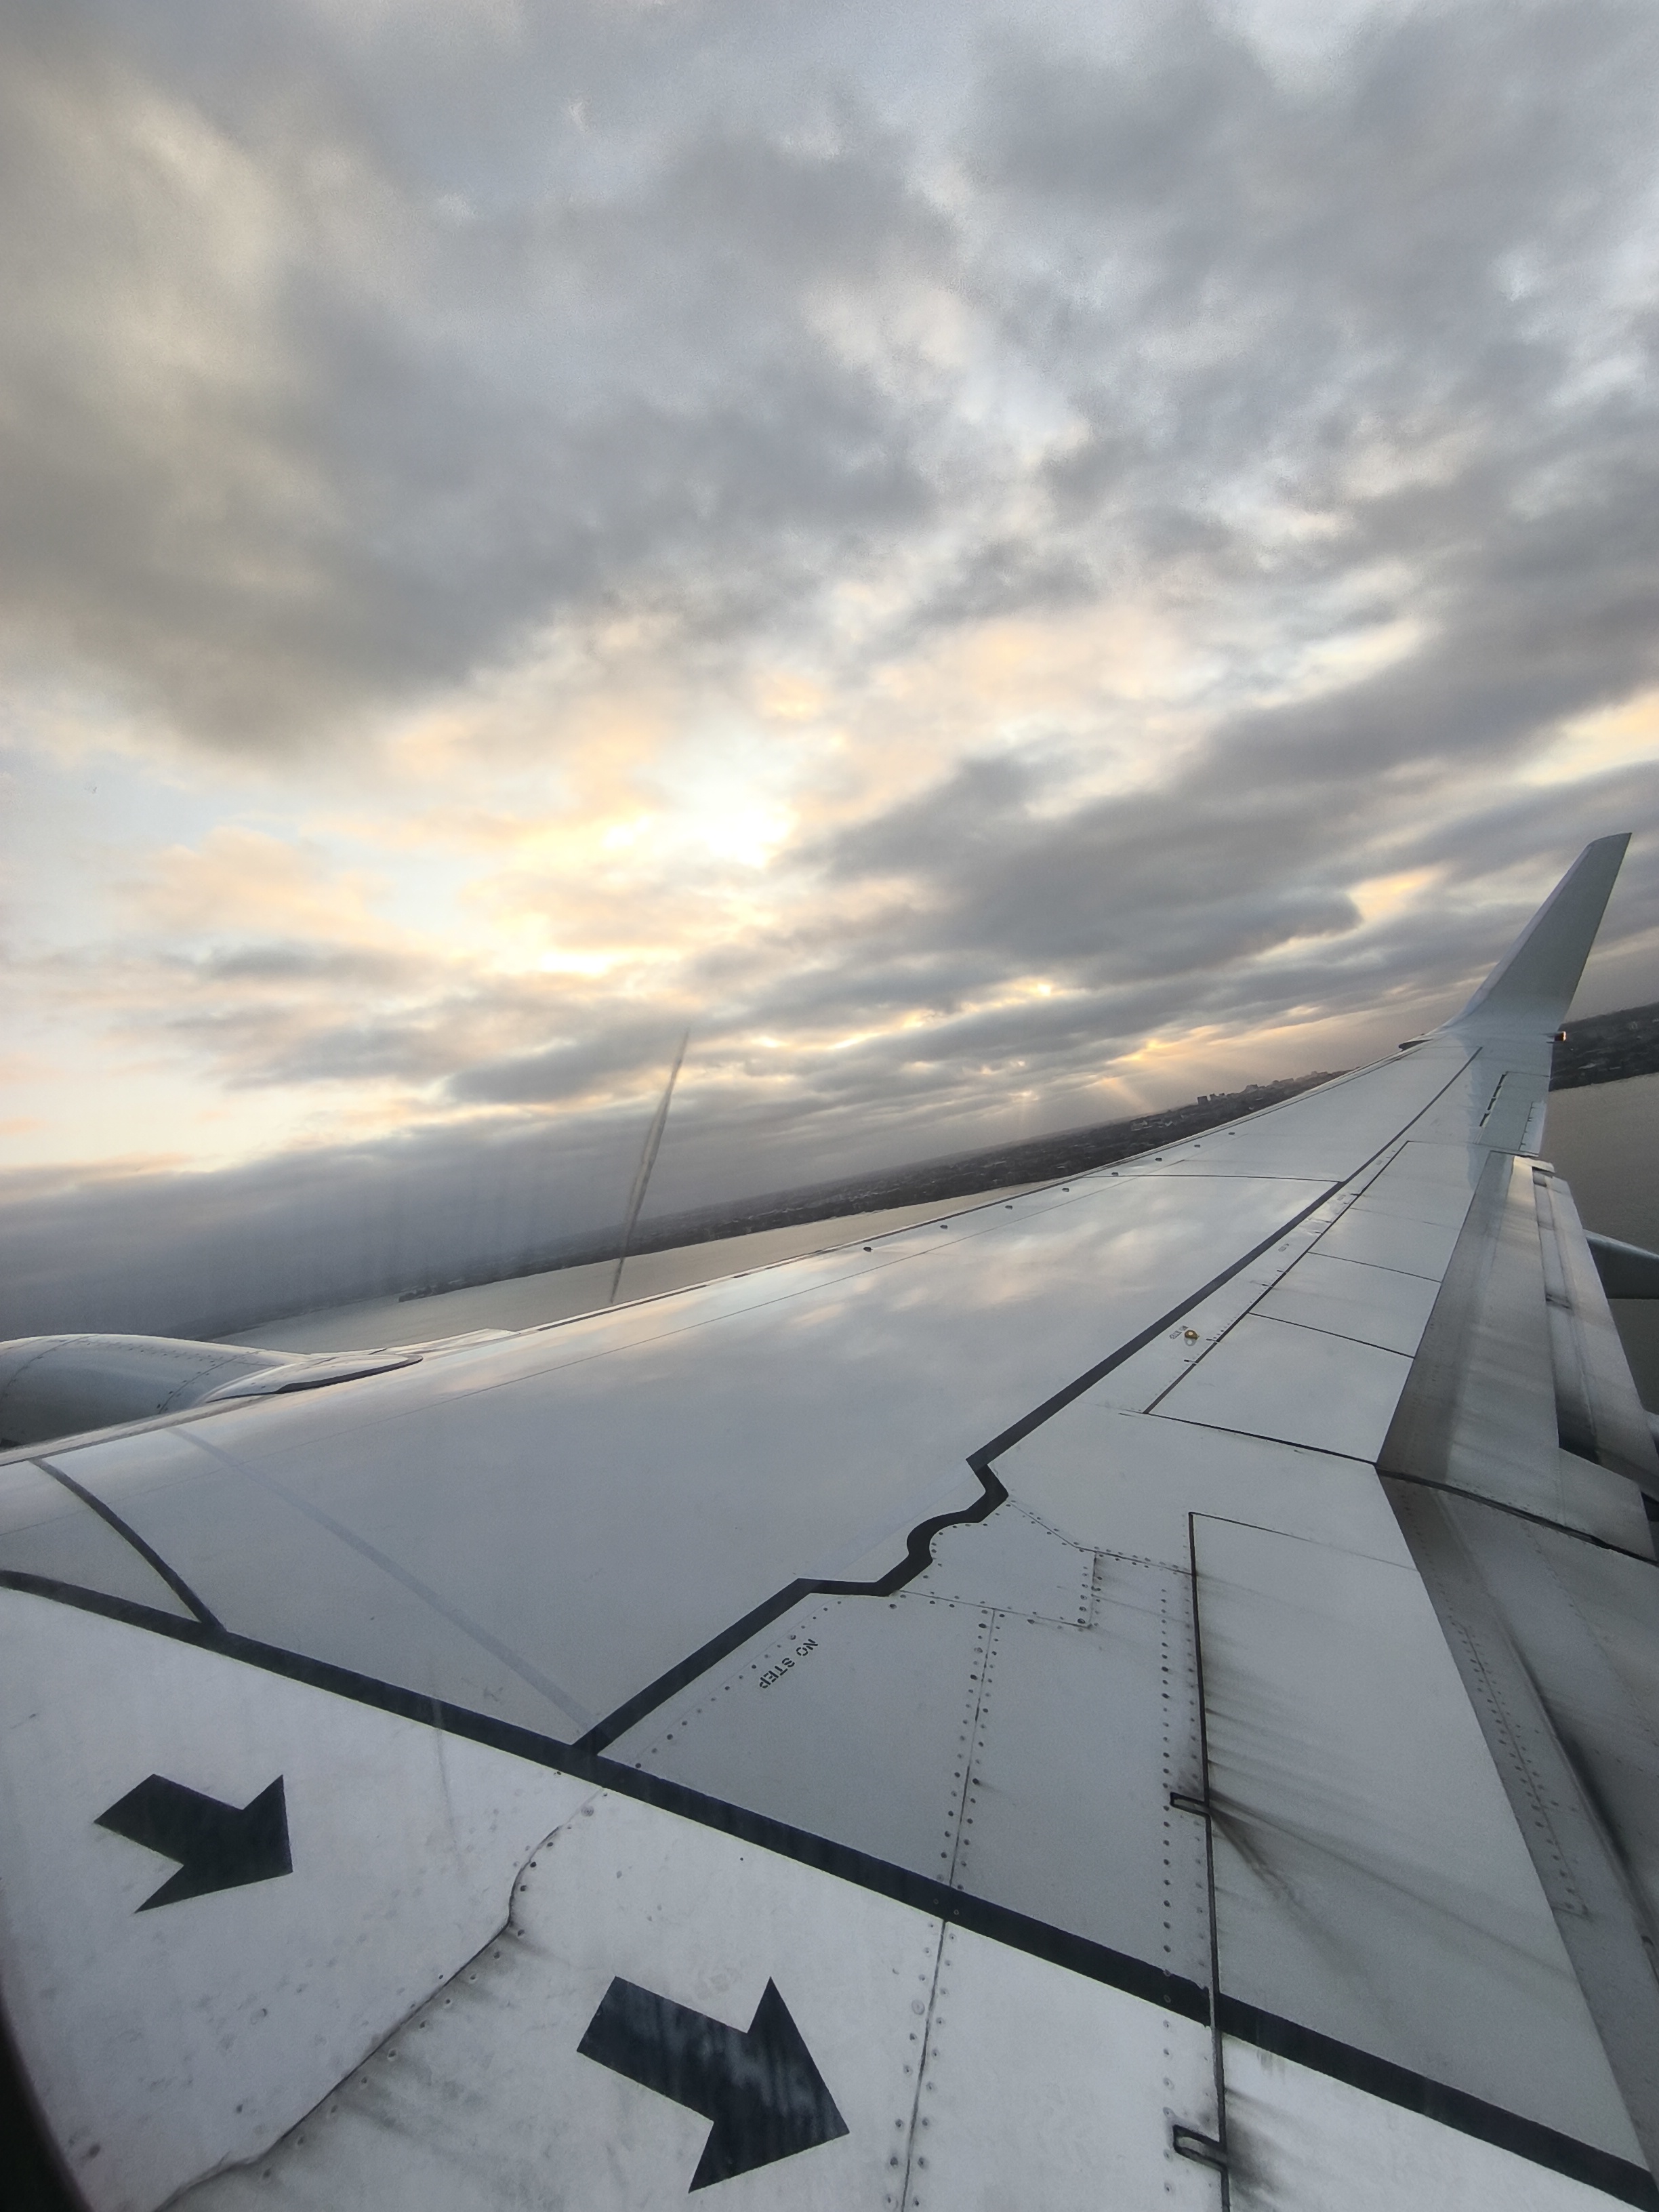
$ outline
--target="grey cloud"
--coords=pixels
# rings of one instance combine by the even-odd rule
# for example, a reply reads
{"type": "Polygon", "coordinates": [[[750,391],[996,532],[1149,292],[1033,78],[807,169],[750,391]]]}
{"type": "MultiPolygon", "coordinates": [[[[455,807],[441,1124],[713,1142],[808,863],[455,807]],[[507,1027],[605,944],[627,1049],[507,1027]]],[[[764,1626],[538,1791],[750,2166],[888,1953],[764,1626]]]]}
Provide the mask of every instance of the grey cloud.
{"type": "Polygon", "coordinates": [[[408,982],[418,969],[407,955],[337,945],[319,945],[309,942],[269,941],[245,943],[212,951],[189,967],[193,979],[210,985],[264,984],[291,985],[295,983],[381,987],[408,982]]]}
{"type": "MultiPolygon", "coordinates": [[[[506,977],[428,969],[413,958],[380,959],[349,945],[307,947],[305,957],[273,958],[270,948],[254,949],[251,979],[264,988],[249,994],[234,955],[220,955],[194,969],[195,1001],[143,1009],[138,1019],[159,1025],[213,1067],[218,1079],[232,1091],[389,1079],[416,1087],[450,1083],[459,1069],[478,1069],[503,1039],[534,1037],[538,1050],[509,1064],[567,1063],[574,1048],[539,1042],[550,1034],[598,1033],[601,1039],[589,1073],[633,1066],[636,1040],[614,1036],[585,994],[544,976],[506,977]]],[[[575,1095],[583,1085],[492,1089],[483,1079],[471,1089],[458,1079],[452,1094],[476,1103],[575,1095]]],[[[132,975],[128,988],[138,1000],[167,978],[132,975]]]]}
{"type": "Polygon", "coordinates": [[[1426,542],[1436,549],[1439,570],[1428,599],[1435,626],[1427,643],[1405,662],[1326,698],[1232,720],[1215,742],[1261,775],[1373,776],[1414,762],[1505,769],[1559,720],[1624,697],[1659,678],[1659,523],[1655,520],[1659,460],[1654,444],[1620,438],[1611,453],[1583,456],[1575,501],[1540,514],[1520,514],[1491,485],[1467,501],[1453,532],[1429,528],[1428,501],[1399,501],[1399,512],[1374,526],[1371,544],[1400,554],[1426,542]]]}
{"type": "Polygon", "coordinates": [[[215,1063],[221,1080],[232,1091],[280,1085],[357,1082],[389,1078],[407,1085],[435,1081],[447,1074],[453,1064],[453,1041],[431,1018],[386,1017],[342,1021],[333,1011],[290,1010],[278,1014],[237,1010],[174,1016],[167,1025],[176,1040],[215,1063]]]}
{"type": "Polygon", "coordinates": [[[279,1156],[251,1167],[205,1175],[142,1174],[40,1189],[34,1178],[16,1178],[0,1202],[15,1241],[15,1268],[0,1295],[0,1334],[71,1328],[137,1328],[155,1334],[226,1334],[275,1314],[398,1291],[487,1255],[500,1260],[604,1224],[622,1212],[629,1169],[616,1130],[562,1127],[551,1160],[545,1132],[434,1129],[388,1142],[279,1156]]]}
{"type": "Polygon", "coordinates": [[[1042,342],[1101,401],[1102,416],[1178,437],[1203,466],[1264,457],[1244,444],[1254,434],[1310,427],[1304,410],[1313,404],[1340,446],[1343,420],[1364,430],[1368,402],[1414,398],[1437,414],[1461,397],[1484,404],[1514,380],[1556,366],[1572,334],[1553,308],[1587,307],[1651,161],[1644,112],[1659,35],[1647,9],[1593,4],[1437,8],[1370,30],[1316,94],[1276,81],[1243,38],[1203,7],[1168,9],[1154,35],[1114,63],[1092,52],[1011,44],[988,79],[975,146],[980,172],[994,188],[1038,199],[1051,225],[1057,272],[1042,342]]]}
{"type": "MultiPolygon", "coordinates": [[[[819,857],[842,881],[906,867],[915,899],[883,933],[850,939],[842,963],[811,978],[812,1003],[854,1027],[854,1009],[922,1001],[939,1008],[938,1019],[903,1036],[903,1049],[924,1060],[980,1050],[1018,1055],[1048,1080],[1102,1067],[1117,1039],[1138,1043],[1151,1029],[1215,1022],[1237,1035],[1300,1005],[1322,1016],[1360,1016],[1401,991],[1446,1013],[1524,921],[1537,894],[1591,836],[1651,823],[1659,809],[1659,767],[1644,762],[1570,786],[1497,787],[1485,805],[1463,792],[1455,811],[1431,826],[1440,780],[1377,778],[1357,750],[1340,778],[1315,754],[1299,780],[1283,770],[1254,788],[1252,753],[1227,733],[1163,790],[1061,807],[1027,763],[969,762],[937,790],[836,839],[819,857]],[[1366,927],[1346,886],[1365,878],[1423,867],[1441,871],[1447,892],[1366,927]],[[1051,977],[1067,996],[982,1015],[951,1007],[1033,971],[1051,977]],[[1517,867],[1530,870],[1533,886],[1476,927],[1448,927],[1447,906],[1476,899],[1517,867]]],[[[1602,939],[1609,953],[1659,924],[1659,849],[1638,838],[1602,939]]],[[[880,1059],[896,1048],[886,1040],[866,1049],[880,1059]]]]}
{"type": "Polygon", "coordinates": [[[0,359],[25,434],[5,455],[12,557],[0,580],[15,635],[73,645],[219,743],[295,736],[498,659],[531,625],[617,600],[666,607],[702,633],[750,635],[842,569],[945,523],[966,543],[893,629],[891,642],[995,611],[1064,605],[1112,574],[1288,599],[1393,552],[1408,560],[1427,605],[1528,474],[1565,470],[1556,551],[1598,502],[1588,477],[1652,468],[1649,412],[1630,397],[1560,404],[1588,331],[1638,346],[1647,336],[1608,296],[1609,270],[1652,165],[1644,100],[1659,36],[1645,8],[1576,3],[1429,10],[1364,33],[1316,93],[1280,81],[1239,32],[1196,4],[1085,27],[1061,11],[981,46],[977,100],[962,106],[978,20],[970,10],[900,99],[890,64],[922,43],[915,9],[872,12],[827,30],[738,6],[652,25],[574,5],[510,34],[470,24],[437,44],[418,22],[346,33],[296,9],[192,40],[191,9],[155,22],[26,9],[9,77],[14,327],[31,333],[0,359]],[[950,378],[902,392],[828,343],[812,317],[821,288],[840,288],[869,319],[931,282],[987,319],[1012,367],[1065,398],[1085,439],[1036,461],[1025,536],[979,512],[1020,466],[957,416],[950,378]],[[132,114],[167,100],[257,205],[273,269],[250,286],[215,228],[214,196],[147,158],[132,114]],[[1441,437],[1468,447],[1449,488],[1386,501],[1344,489],[1343,472],[1368,444],[1424,447],[1441,437]],[[1237,504],[1269,477],[1334,512],[1334,540],[1268,559],[1237,504]],[[191,383],[106,308],[133,298],[233,367],[191,383]],[[973,186],[946,211],[926,179],[947,145],[973,186]],[[77,177],[76,149],[95,143],[104,169],[77,177]],[[128,233],[107,213],[125,189],[128,233]]]}
{"type": "Polygon", "coordinates": [[[1043,548],[1011,538],[1000,538],[974,549],[951,575],[915,608],[909,619],[910,634],[919,635],[933,628],[1042,609],[1055,610],[1084,605],[1097,595],[1100,579],[1076,550],[1043,548]]]}
{"type": "Polygon", "coordinates": [[[1028,763],[969,761],[937,790],[836,839],[826,857],[842,878],[900,867],[933,892],[910,933],[913,944],[934,926],[952,942],[970,942],[1012,974],[1046,963],[1109,963],[1119,971],[1180,974],[1226,952],[1246,958],[1293,937],[1334,934],[1358,922],[1352,901],[1333,884],[1297,879],[1316,814],[1329,833],[1338,823],[1293,787],[1256,791],[1222,749],[1171,787],[1039,811],[1029,803],[1042,787],[1028,763]]]}
{"type": "Polygon", "coordinates": [[[808,295],[825,281],[870,286],[949,258],[950,236],[880,140],[844,118],[838,143],[814,151],[667,107],[645,158],[602,191],[553,160],[532,193],[447,222],[392,146],[342,136],[353,118],[307,106],[301,17],[274,28],[260,94],[212,107],[39,14],[19,40],[5,97],[12,343],[0,352],[15,435],[1,455],[11,522],[0,591],[11,633],[31,651],[74,649],[216,743],[294,738],[500,659],[528,626],[620,598],[684,605],[689,620],[726,627],[815,587],[834,546],[915,521],[930,506],[912,406],[812,334],[808,295]],[[173,167],[150,157],[160,129],[195,142],[173,167]],[[222,210],[191,159],[249,202],[222,210]],[[97,173],[76,173],[85,147],[99,148],[97,173]],[[154,343],[161,316],[178,325],[171,346],[154,343]],[[109,204],[131,200],[125,232],[109,204]]]}
{"type": "MultiPolygon", "coordinates": [[[[653,1085],[684,1022],[695,1031],[690,1076],[714,1064],[774,1085],[787,1067],[794,1103],[871,1100],[896,1070],[930,1070],[939,1109],[953,1111],[953,1071],[969,1064],[1025,1065],[1044,1084],[1092,1078],[1157,1028],[1215,1023],[1235,1035],[1300,1004],[1324,1014],[1360,1014],[1402,987],[1421,999],[1450,993],[1498,953],[1529,909],[1529,893],[1475,933],[1449,931],[1433,902],[1365,928],[1344,882],[1407,866],[1439,867],[1454,901],[1528,863],[1561,866],[1588,836],[1652,815],[1656,774],[1643,765],[1565,791],[1534,787],[1430,835],[1421,829],[1419,797],[1333,811],[1325,787],[1279,788],[1268,806],[1216,781],[1209,763],[1170,790],[1049,813],[1042,781],[1027,766],[971,763],[942,789],[836,842],[821,857],[845,878],[908,863],[915,897],[818,945],[756,938],[721,948],[716,990],[690,966],[679,1000],[623,1016],[597,991],[567,998],[539,983],[418,1000],[405,1014],[342,1024],[328,1004],[292,1010],[285,1024],[204,1021],[194,1032],[247,1082],[319,1081],[383,1073],[442,1085],[458,1105],[553,1105],[653,1085]],[[996,1003],[1000,988],[1035,971],[1054,979],[1055,998],[996,1003]],[[540,1042],[478,1058],[475,1040],[490,1031],[540,1042]],[[782,1061],[750,1042],[769,1030],[788,1035],[792,1051],[782,1061]],[[830,1055],[812,1048],[865,1030],[878,1032],[830,1055]]],[[[1607,930],[1611,947],[1659,923],[1659,857],[1638,846],[1607,930]]]]}
{"type": "Polygon", "coordinates": [[[679,1032],[672,1026],[672,1016],[665,1012],[662,1017],[595,1023],[590,1034],[535,1050],[471,1066],[452,1074],[447,1087],[449,1095],[462,1104],[505,1104],[544,1103],[583,1097],[608,1079],[628,1080],[660,1065],[665,1073],[679,1032]]]}
{"type": "MultiPolygon", "coordinates": [[[[1171,10],[1160,33],[1119,63],[1018,46],[989,84],[977,141],[980,173],[1020,210],[1008,236],[1045,217],[1052,233],[1046,265],[1012,276],[1002,259],[984,277],[1089,428],[1047,465],[1059,525],[1075,534],[1104,531],[1144,562],[1236,591],[1249,583],[1294,635],[1295,602],[1390,556],[1407,565],[1401,599],[1431,618],[1470,590],[1486,539],[1500,539],[1486,568],[1493,607],[1508,585],[1534,602],[1548,584],[1559,591],[1556,627],[1611,616],[1598,595],[1622,549],[1651,580],[1652,388],[1637,365],[1651,349],[1651,307],[1631,298],[1620,264],[1654,173],[1643,94],[1659,60],[1659,33],[1648,10],[1617,5],[1427,10],[1370,34],[1318,95],[1275,82],[1245,42],[1203,9],[1171,10]],[[1249,508],[1264,495],[1307,507],[1329,526],[1310,538],[1265,544],[1249,508]],[[1391,497],[1355,485],[1378,452],[1425,481],[1391,497]],[[1599,393],[1583,368],[1623,357],[1625,373],[1599,393]],[[1588,574],[1576,559],[1575,535],[1594,538],[1588,574]]],[[[1610,690],[1630,675],[1628,642],[1604,679],[1610,690]]],[[[1444,659],[1425,670],[1425,690],[1459,669],[1444,659]]],[[[1538,716],[1556,704],[1547,687],[1528,695],[1538,716]]]]}
{"type": "MultiPolygon", "coordinates": [[[[781,1062],[753,1052],[744,1039],[773,1028],[793,1037],[792,1098],[804,1115],[814,1099],[871,1105],[900,1070],[927,1071],[927,1089],[912,1093],[917,1111],[958,1111],[957,1069],[1021,1062],[1044,1085],[1092,1079],[1155,1030],[1212,1024],[1239,1036],[1299,1005],[1321,1016],[1361,1016],[1401,991],[1446,1013],[1530,912],[1531,890],[1475,927],[1449,927],[1447,905],[1431,899],[1368,927],[1339,879],[1417,866],[1442,871],[1449,902],[1466,900],[1519,866],[1562,867],[1588,837],[1653,816],[1659,778],[1644,765],[1565,790],[1538,787],[1427,835],[1413,810],[1359,807],[1339,822],[1317,791],[1254,816],[1201,777],[1155,799],[1098,805],[1048,822],[1012,797],[1034,787],[1002,764],[975,763],[938,795],[868,827],[878,867],[904,851],[925,896],[870,930],[848,930],[829,953],[755,944],[726,950],[720,1008],[693,1006],[691,1079],[710,1060],[776,1078],[781,1062]],[[984,1006],[988,994],[1035,969],[1055,979],[1056,996],[984,1006]],[[827,1056],[810,1047],[869,1026],[879,1033],[827,1056]]],[[[449,1085],[457,1099],[502,1103],[580,1097],[596,1082],[653,1082],[679,1015],[667,1006],[649,1019],[605,1020],[598,1010],[582,1042],[465,1069],[449,1085]]],[[[1603,936],[1609,951],[1659,926],[1659,851],[1638,842],[1603,936]]],[[[860,857],[852,838],[836,848],[836,864],[850,872],[860,857]]]]}
{"type": "MultiPolygon", "coordinates": [[[[60,1328],[139,1328],[167,1333],[224,1333],[281,1313],[375,1296],[467,1273],[509,1269],[562,1240],[615,1224],[623,1204],[651,1103],[644,1094],[632,1112],[571,1112],[419,1129],[393,1139],[275,1158],[220,1173],[71,1179],[15,1176],[0,1193],[10,1261],[0,1295],[0,1335],[60,1328]]],[[[766,1097],[713,1072],[732,1062],[730,1038],[696,1037],[652,1193],[653,1214],[790,1187],[873,1164],[896,1165],[1006,1136],[1078,1124],[1115,1110],[1091,1087],[1116,1056],[1176,1017],[1243,1034],[1301,1004],[1321,1016],[1367,1011],[1399,999],[1401,1030],[1450,1012],[1472,969],[1467,933],[1449,932],[1431,909],[1364,933],[1346,955],[1340,939],[1262,971],[1223,959],[1171,990],[1166,977],[1121,978],[1054,1000],[961,1012],[830,1054],[793,1055],[785,1095],[766,1097]]],[[[569,1096],[575,1054],[484,1064],[455,1087],[479,1099],[569,1096]]],[[[1643,854],[1613,915],[1609,941],[1659,926],[1659,854],[1643,854]]],[[[1536,848],[1541,823],[1498,818],[1461,858],[1460,879],[1536,848]]],[[[642,1094],[660,1078],[671,1036],[642,1022],[630,1042],[642,1094]]],[[[601,1068],[626,1076],[620,1042],[604,1036],[586,1048],[581,1080],[601,1068]]],[[[1286,1054],[1258,1077],[1292,1073],[1326,1054],[1286,1054]]],[[[865,972],[843,979],[849,998],[865,972]]]]}

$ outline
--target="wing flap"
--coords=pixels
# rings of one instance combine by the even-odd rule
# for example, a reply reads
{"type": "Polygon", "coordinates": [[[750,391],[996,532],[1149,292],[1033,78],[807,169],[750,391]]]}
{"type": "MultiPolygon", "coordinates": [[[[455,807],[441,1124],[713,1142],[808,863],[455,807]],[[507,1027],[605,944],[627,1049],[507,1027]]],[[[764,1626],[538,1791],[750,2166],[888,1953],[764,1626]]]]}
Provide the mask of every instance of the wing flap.
{"type": "Polygon", "coordinates": [[[1559,2132],[1633,2162],[1642,2153],[1564,1944],[1420,1583],[1408,1565],[1206,1517],[1194,1527],[1209,1784],[1215,1834],[1218,1967],[1226,1996],[1486,2100],[1517,2109],[1559,2132]]]}

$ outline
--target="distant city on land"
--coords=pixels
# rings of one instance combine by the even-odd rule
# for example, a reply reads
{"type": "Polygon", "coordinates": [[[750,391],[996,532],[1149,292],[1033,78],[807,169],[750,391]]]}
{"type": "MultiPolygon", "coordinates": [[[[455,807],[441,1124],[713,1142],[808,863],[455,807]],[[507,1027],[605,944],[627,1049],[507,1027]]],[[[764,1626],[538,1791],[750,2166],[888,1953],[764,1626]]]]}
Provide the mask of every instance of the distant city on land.
{"type": "MultiPolygon", "coordinates": [[[[717,1239],[903,1206],[932,1205],[1017,1185],[1058,1181],[1170,1145],[1289,1098],[1343,1072],[1322,1070],[1201,1096],[1180,1106],[888,1170],[880,1170],[638,1222],[626,1248],[630,1254],[666,1250],[717,1239]]],[[[1551,1089],[1562,1090],[1659,1073],[1659,1002],[1571,1022],[1554,1051],[1551,1089]]],[[[617,1258],[622,1248],[620,1224],[551,1248],[500,1275],[470,1275],[425,1285],[404,1297],[412,1299],[496,1280],[617,1258]]]]}
{"type": "Polygon", "coordinates": [[[1551,1089],[1564,1090],[1659,1073],[1659,1002],[1622,1010],[1570,1023],[1553,1054],[1551,1089]]]}

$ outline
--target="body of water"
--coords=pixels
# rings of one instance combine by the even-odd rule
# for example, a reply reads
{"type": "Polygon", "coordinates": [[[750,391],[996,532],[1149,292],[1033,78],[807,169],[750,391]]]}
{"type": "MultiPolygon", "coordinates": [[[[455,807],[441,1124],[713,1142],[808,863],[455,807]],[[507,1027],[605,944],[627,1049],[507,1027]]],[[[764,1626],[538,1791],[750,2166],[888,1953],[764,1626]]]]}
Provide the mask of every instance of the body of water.
{"type": "MultiPolygon", "coordinates": [[[[1554,1092],[1549,1101],[1544,1152],[1570,1184],[1585,1228],[1659,1251],[1659,1074],[1554,1092]]],[[[1643,1403],[1659,1409],[1659,1301],[1615,1301],[1613,1309],[1643,1403]]]]}

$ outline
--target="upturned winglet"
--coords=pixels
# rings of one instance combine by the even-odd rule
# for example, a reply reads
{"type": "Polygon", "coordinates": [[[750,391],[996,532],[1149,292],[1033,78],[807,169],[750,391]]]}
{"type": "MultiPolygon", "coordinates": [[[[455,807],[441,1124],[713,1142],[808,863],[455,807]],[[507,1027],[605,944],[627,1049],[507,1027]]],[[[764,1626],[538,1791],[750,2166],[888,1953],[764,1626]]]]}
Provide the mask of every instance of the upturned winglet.
{"type": "Polygon", "coordinates": [[[1589,844],[1500,962],[1461,1012],[1442,1027],[1468,1036],[1552,1033],[1560,1027],[1566,1016],[1631,837],[1627,832],[1601,837],[1589,844]]]}

